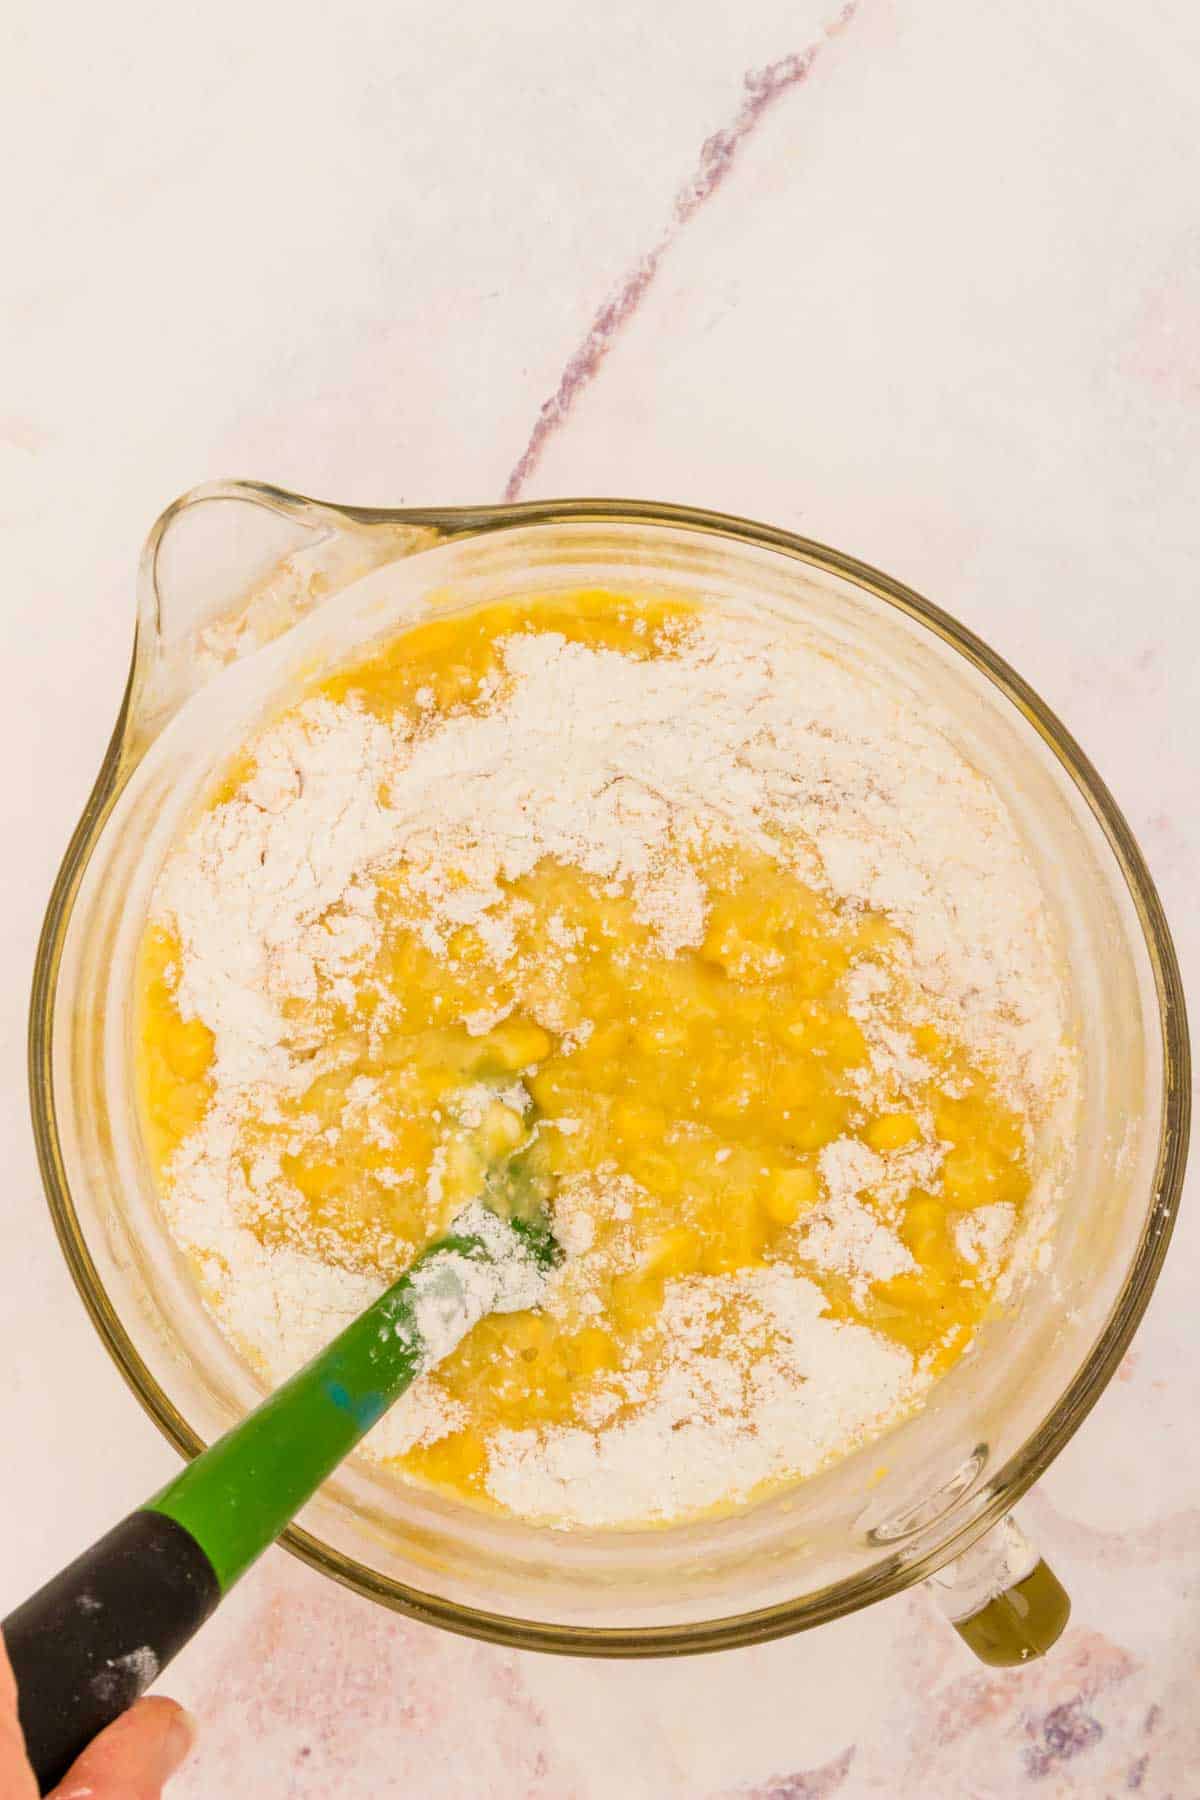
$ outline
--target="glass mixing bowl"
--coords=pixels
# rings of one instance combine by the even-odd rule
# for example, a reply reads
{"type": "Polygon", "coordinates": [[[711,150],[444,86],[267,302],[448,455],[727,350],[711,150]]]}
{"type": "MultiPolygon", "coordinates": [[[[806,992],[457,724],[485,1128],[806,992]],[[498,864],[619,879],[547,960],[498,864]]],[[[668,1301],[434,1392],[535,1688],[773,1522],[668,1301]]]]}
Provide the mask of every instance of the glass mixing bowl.
{"type": "Polygon", "coordinates": [[[156,873],[178,825],[227,753],[301,674],[417,614],[467,607],[507,593],[587,585],[690,595],[707,604],[765,608],[819,631],[833,647],[888,668],[890,680],[950,711],[961,745],[1012,808],[1045,887],[1061,938],[1082,1084],[1077,1154],[1057,1225],[1052,1266],[1035,1277],[1011,1316],[994,1321],[917,1417],[807,1483],[727,1518],[645,1531],[555,1532],[487,1514],[353,1460],[329,1482],[283,1541],[309,1563],[365,1595],[445,1627],[524,1647],[603,1655],[645,1655],[742,1645],[818,1624],[932,1576],[945,1610],[987,1661],[1015,1661],[1043,1650],[1066,1622],[1067,1601],[1008,1511],[1062,1447],[1110,1378],[1141,1316],[1168,1245],[1184,1169],[1189,1091],[1187,1033],[1179,974],[1157,894],[1125,820],[1079,747],[1027,685],[979,640],[912,591],[850,558],[778,530],[729,517],[655,504],[591,500],[473,509],[376,511],[328,506],[255,484],[219,484],[187,494],[155,524],[142,559],[132,672],[111,745],[53,891],[36,964],[31,1023],[31,1100],[44,1180],[63,1251],[105,1345],[152,1418],[185,1456],[199,1451],[260,1397],[255,1380],[210,1321],[163,1225],[139,1136],[131,1080],[131,966],[156,873]]]}

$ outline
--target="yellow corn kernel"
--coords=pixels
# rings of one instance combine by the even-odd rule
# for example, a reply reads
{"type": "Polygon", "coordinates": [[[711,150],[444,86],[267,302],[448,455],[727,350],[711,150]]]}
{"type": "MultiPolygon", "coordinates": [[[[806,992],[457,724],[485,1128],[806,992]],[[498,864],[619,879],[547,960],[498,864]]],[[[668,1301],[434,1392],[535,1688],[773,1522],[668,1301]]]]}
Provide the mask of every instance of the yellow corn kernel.
{"type": "Polygon", "coordinates": [[[869,914],[859,922],[856,932],[856,947],[862,951],[876,951],[887,948],[896,942],[899,932],[883,915],[869,914]]]}
{"type": "Polygon", "coordinates": [[[891,1151],[903,1148],[919,1140],[922,1134],[917,1120],[908,1112],[894,1112],[880,1115],[871,1121],[863,1134],[867,1145],[878,1151],[891,1151]]]}
{"type": "Polygon", "coordinates": [[[627,1021],[619,1021],[597,1028],[577,1055],[583,1063],[599,1065],[618,1060],[627,1054],[631,1039],[631,1033],[627,1021]]]}
{"type": "Polygon", "coordinates": [[[641,1185],[660,1198],[668,1199],[678,1194],[681,1186],[681,1176],[677,1163],[668,1155],[642,1151],[631,1155],[629,1159],[629,1172],[641,1185]]]}
{"type": "Polygon", "coordinates": [[[532,1361],[543,1351],[554,1334],[554,1327],[542,1312],[528,1311],[505,1315],[505,1339],[507,1348],[526,1361],[532,1361]]]}
{"type": "Polygon", "coordinates": [[[620,1358],[612,1337],[599,1327],[589,1326],[582,1329],[564,1343],[564,1353],[569,1367],[576,1376],[585,1376],[604,1370],[614,1370],[619,1366],[620,1358]]]}
{"type": "Polygon", "coordinates": [[[724,1204],[721,1228],[721,1235],[724,1248],[733,1259],[731,1267],[749,1266],[759,1260],[764,1246],[766,1234],[757,1198],[753,1194],[745,1193],[729,1196],[724,1204]]]}
{"type": "Polygon", "coordinates": [[[933,1123],[936,1136],[940,1141],[954,1145],[963,1141],[971,1135],[971,1124],[970,1109],[966,1101],[942,1096],[938,1096],[933,1109],[933,1123]]]}
{"type": "Polygon", "coordinates": [[[836,1015],[829,1019],[824,1028],[824,1037],[829,1057],[839,1069],[848,1069],[858,1067],[867,1060],[869,1052],[865,1038],[856,1020],[849,1015],[836,1015]]]}
{"type": "Polygon", "coordinates": [[[702,1252],[700,1266],[702,1273],[710,1275],[722,1275],[755,1266],[761,1261],[758,1249],[744,1236],[731,1237],[727,1234],[707,1244],[702,1252]]]}
{"type": "Polygon", "coordinates": [[[720,1009],[713,992],[711,980],[690,982],[681,992],[672,994],[671,998],[683,1017],[689,1020],[707,1023],[719,1016],[720,1009]]]}
{"type": "Polygon", "coordinates": [[[503,1068],[514,1071],[527,1068],[546,1059],[552,1049],[552,1038],[543,1028],[530,1021],[510,1019],[495,1028],[479,1041],[479,1049],[485,1059],[496,1060],[503,1068]]]}
{"type": "Polygon", "coordinates": [[[652,1242],[639,1261],[639,1268],[646,1273],[656,1273],[669,1277],[695,1273],[700,1261],[700,1242],[695,1232],[685,1227],[674,1227],[660,1233],[652,1242]]]}
{"type": "Polygon", "coordinates": [[[442,1439],[437,1443],[424,1447],[414,1455],[414,1463],[428,1479],[448,1481],[453,1485],[467,1486],[482,1474],[487,1462],[486,1446],[480,1433],[473,1429],[467,1428],[442,1439]]]}
{"type": "Polygon", "coordinates": [[[952,1149],[945,1157],[942,1168],[943,1190],[950,1206],[968,1209],[988,1203],[992,1197],[993,1178],[978,1147],[952,1149]]]}
{"type": "Polygon", "coordinates": [[[732,1071],[725,1077],[717,1070],[712,1070],[711,1074],[720,1085],[715,1088],[708,1086],[708,1097],[702,1108],[711,1118],[732,1124],[743,1118],[751,1104],[753,1092],[736,1081],[732,1071]]]}
{"type": "MultiPolygon", "coordinates": [[[[783,961],[779,953],[757,935],[746,929],[747,915],[738,909],[731,914],[731,909],[714,907],[708,931],[699,953],[702,960],[720,969],[739,982],[755,982],[778,970],[783,961]]],[[[756,923],[750,914],[749,922],[756,923]]]]}
{"type": "Polygon", "coordinates": [[[659,1109],[637,1100],[621,1099],[616,1102],[613,1108],[611,1120],[613,1131],[627,1144],[660,1143],[666,1130],[666,1115],[659,1109]]]}
{"type": "Polygon", "coordinates": [[[480,1129],[480,1142],[485,1156],[491,1159],[513,1150],[522,1140],[527,1133],[521,1114],[497,1101],[487,1107],[480,1129]]]}
{"type": "Polygon", "coordinates": [[[167,1101],[162,1113],[170,1139],[177,1144],[199,1124],[206,1110],[206,1098],[202,1092],[193,1087],[175,1089],[167,1101]]]}
{"type": "Polygon", "coordinates": [[[686,1026],[678,1020],[664,1020],[641,1027],[634,1034],[634,1041],[638,1049],[649,1055],[674,1052],[686,1047],[690,1035],[686,1026]]]}
{"type": "Polygon", "coordinates": [[[952,1272],[954,1260],[944,1229],[933,1228],[906,1234],[904,1240],[922,1271],[933,1271],[944,1278],[952,1272]]]}
{"type": "Polygon", "coordinates": [[[982,1146],[957,1147],[946,1155],[942,1170],[943,1190],[949,1204],[959,1209],[968,1210],[1000,1202],[1019,1204],[1027,1195],[1029,1184],[1028,1176],[1020,1166],[1006,1159],[998,1158],[982,1146]]]}
{"type": "Polygon", "coordinates": [[[804,951],[796,951],[787,957],[785,965],[788,977],[794,989],[808,998],[816,999],[827,994],[845,969],[847,959],[831,946],[820,949],[813,946],[804,951]]]}
{"type": "Polygon", "coordinates": [[[483,1161],[476,1147],[461,1137],[454,1137],[445,1146],[441,1172],[443,1205],[455,1209],[458,1203],[476,1197],[480,1191],[484,1178],[483,1161]]]}
{"type": "Polygon", "coordinates": [[[788,1144],[801,1151],[815,1152],[840,1136],[843,1130],[848,1109],[845,1103],[834,1097],[826,1097],[824,1101],[793,1113],[785,1128],[788,1144]]]}
{"type": "Polygon", "coordinates": [[[761,1197],[761,1204],[770,1219],[778,1225],[785,1226],[794,1223],[801,1213],[816,1204],[820,1196],[819,1180],[814,1170],[808,1168],[779,1169],[772,1174],[761,1197]]]}
{"type": "Polygon", "coordinates": [[[942,1301],[946,1291],[945,1279],[940,1271],[923,1268],[915,1271],[906,1271],[879,1285],[882,1293],[889,1301],[906,1309],[920,1311],[942,1301]]]}
{"type": "Polygon", "coordinates": [[[911,1249],[913,1237],[931,1234],[944,1234],[946,1227],[945,1207],[940,1201],[921,1190],[914,1189],[906,1206],[901,1232],[902,1239],[911,1249]]]}
{"type": "Polygon", "coordinates": [[[774,1033],[784,1045],[795,1050],[799,1050],[815,1041],[816,1035],[813,1021],[806,1013],[777,1015],[772,1022],[774,1033]]]}
{"type": "Polygon", "coordinates": [[[163,1035],[163,1050],[173,1073],[186,1081],[198,1080],[207,1072],[213,1059],[214,1039],[211,1030],[199,1019],[183,1020],[176,1015],[167,1019],[163,1035]]]}
{"type": "Polygon", "coordinates": [[[774,1106],[782,1110],[808,1109],[819,1094],[823,1085],[818,1070],[809,1063],[802,1061],[790,1061],[772,1072],[770,1080],[770,1094],[774,1106]]]}
{"type": "Polygon", "coordinates": [[[308,1199],[319,1202],[331,1197],[348,1186],[347,1171],[338,1164],[304,1157],[284,1155],[281,1160],[282,1171],[308,1199]]]}
{"type": "Polygon", "coordinates": [[[578,1073],[568,1065],[563,1066],[552,1064],[524,1077],[526,1087],[540,1110],[549,1114],[573,1112],[580,1092],[578,1073]]]}
{"type": "Polygon", "coordinates": [[[653,1272],[634,1271],[614,1278],[612,1284],[612,1315],[614,1322],[632,1331],[640,1330],[653,1321],[662,1305],[662,1280],[653,1272]]]}

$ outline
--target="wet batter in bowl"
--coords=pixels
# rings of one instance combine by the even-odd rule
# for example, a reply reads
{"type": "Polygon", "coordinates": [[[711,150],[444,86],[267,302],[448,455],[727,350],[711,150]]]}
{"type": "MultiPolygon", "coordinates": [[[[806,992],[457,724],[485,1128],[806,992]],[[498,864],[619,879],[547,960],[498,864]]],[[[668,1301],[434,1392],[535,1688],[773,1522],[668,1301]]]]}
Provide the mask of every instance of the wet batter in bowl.
{"type": "Polygon", "coordinates": [[[418,1479],[534,1520],[593,1526],[661,1523],[743,1503],[830,1464],[921,1405],[1028,1262],[1051,1209],[1053,1116],[1070,1088],[1062,993],[1042,895],[1010,817],[925,707],[784,624],[604,592],[519,599],[417,624],[315,686],[242,749],[164,867],[141,954],[137,1036],[145,1130],[168,1221],[220,1326],[267,1379],[280,1380],[347,1322],[480,1187],[485,1168],[519,1149],[554,1195],[556,1229],[569,1255],[542,1310],[487,1320],[371,1434],[370,1453],[418,1479]]]}

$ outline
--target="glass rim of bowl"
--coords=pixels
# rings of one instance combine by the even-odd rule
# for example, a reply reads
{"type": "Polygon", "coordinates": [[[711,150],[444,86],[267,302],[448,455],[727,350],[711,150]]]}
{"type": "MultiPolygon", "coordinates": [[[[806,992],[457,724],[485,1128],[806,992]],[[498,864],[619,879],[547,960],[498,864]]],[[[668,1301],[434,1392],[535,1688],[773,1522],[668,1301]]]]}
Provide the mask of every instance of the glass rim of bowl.
{"type": "MultiPolygon", "coordinates": [[[[1115,1306],[1084,1361],[1041,1424],[989,1479],[990,1498],[959,1528],[922,1557],[898,1556],[797,1598],[711,1620],[625,1628],[536,1621],[488,1611],[407,1587],[293,1525],[278,1541],[294,1555],[346,1587],[408,1616],[477,1639],[521,1649],[615,1658],[697,1653],[756,1644],[828,1622],[925,1580],[992,1528],[1038,1478],[1074,1433],[1111,1379],[1141,1319],[1164,1261],[1180,1204],[1190,1124],[1190,1052],[1183,982],[1162,903],[1135,836],[1099,772],[1054,712],[1015,670],[977,634],[907,585],[850,555],[780,528],[731,514],[661,502],[612,498],[569,498],[474,507],[369,508],[322,503],[260,482],[211,483],[184,496],[163,514],[150,541],[176,511],[197,499],[230,498],[353,524],[430,528],[451,537],[479,536],[514,526],[614,523],[680,528],[782,553],[864,589],[917,622],[968,661],[1017,708],[1071,779],[1101,829],[1133,903],[1153,976],[1162,1051],[1162,1108],[1153,1182],[1135,1254],[1115,1306]]],[[[64,942],[82,875],[124,783],[127,737],[135,717],[134,676],[143,621],[138,621],[131,672],[108,748],[55,880],[40,933],[32,983],[28,1045],[31,1110],[39,1165],[52,1221],[72,1278],[104,1346],[145,1411],[184,1458],[205,1447],[148,1369],[109,1298],[91,1255],[68,1183],[59,1140],[53,1081],[53,1012],[64,942]]]]}

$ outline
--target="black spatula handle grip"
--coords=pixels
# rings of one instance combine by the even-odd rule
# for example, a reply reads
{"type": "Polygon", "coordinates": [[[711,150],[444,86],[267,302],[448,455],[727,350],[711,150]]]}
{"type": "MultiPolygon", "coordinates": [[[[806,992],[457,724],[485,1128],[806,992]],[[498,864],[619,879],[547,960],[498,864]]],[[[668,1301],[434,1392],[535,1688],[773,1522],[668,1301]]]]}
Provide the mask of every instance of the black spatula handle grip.
{"type": "Polygon", "coordinates": [[[50,1791],[93,1737],[133,1703],[212,1612],[221,1594],[209,1559],[189,1532],[169,1517],[143,1509],[127,1517],[10,1614],[1,1628],[18,1685],[19,1715],[29,1757],[43,1794],[50,1791]]]}

